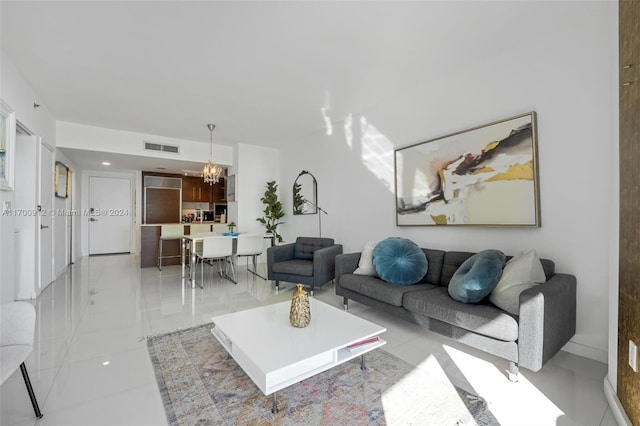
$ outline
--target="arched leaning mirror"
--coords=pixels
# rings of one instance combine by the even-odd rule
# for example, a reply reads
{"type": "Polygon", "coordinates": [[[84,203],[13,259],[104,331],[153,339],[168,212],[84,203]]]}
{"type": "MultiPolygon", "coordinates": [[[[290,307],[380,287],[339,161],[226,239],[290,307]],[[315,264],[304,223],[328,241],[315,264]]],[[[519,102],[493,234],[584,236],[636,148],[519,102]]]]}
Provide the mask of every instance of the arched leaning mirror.
{"type": "Polygon", "coordinates": [[[61,198],[67,198],[69,194],[70,180],[70,175],[69,168],[64,164],[62,162],[56,161],[55,165],[54,188],[54,192],[56,197],[61,198]]]}
{"type": "Polygon", "coordinates": [[[296,179],[293,185],[293,215],[316,214],[317,212],[317,182],[314,176],[306,170],[302,170],[296,179]]]}

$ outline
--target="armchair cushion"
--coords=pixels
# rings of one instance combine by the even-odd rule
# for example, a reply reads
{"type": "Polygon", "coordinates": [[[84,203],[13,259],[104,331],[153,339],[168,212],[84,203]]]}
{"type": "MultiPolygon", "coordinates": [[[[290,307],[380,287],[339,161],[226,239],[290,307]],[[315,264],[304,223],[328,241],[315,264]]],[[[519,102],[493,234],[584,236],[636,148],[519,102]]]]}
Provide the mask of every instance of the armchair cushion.
{"type": "Polygon", "coordinates": [[[320,249],[334,245],[334,240],[329,238],[302,237],[298,237],[296,240],[294,252],[294,257],[297,259],[312,260],[315,251],[320,249]]]}
{"type": "Polygon", "coordinates": [[[275,263],[273,265],[273,272],[276,273],[289,274],[300,275],[309,277],[313,276],[314,264],[312,260],[297,259],[293,259],[288,261],[275,263]]]}

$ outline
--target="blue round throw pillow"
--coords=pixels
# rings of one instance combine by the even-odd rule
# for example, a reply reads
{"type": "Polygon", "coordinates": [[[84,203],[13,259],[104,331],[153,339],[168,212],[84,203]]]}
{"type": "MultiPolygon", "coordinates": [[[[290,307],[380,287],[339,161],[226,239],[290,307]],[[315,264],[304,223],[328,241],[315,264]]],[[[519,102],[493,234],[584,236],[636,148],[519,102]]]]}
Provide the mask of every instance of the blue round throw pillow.
{"type": "Polygon", "coordinates": [[[498,250],[484,250],[472,256],[462,263],[449,282],[448,291],[451,297],[456,300],[465,303],[478,303],[492,292],[497,285],[501,277],[506,258],[504,254],[498,250]]]}
{"type": "Polygon", "coordinates": [[[419,246],[407,238],[391,237],[383,240],[376,245],[373,254],[373,261],[374,267],[380,278],[387,282],[402,285],[413,285],[422,279],[426,274],[428,267],[427,260],[425,254],[419,246]]]}

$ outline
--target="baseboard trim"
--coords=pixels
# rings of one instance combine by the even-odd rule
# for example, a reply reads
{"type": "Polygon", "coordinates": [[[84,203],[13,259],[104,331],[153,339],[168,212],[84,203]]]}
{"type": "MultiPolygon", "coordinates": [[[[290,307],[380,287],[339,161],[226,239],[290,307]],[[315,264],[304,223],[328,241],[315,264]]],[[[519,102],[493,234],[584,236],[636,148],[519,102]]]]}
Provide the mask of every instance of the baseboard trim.
{"type": "Polygon", "coordinates": [[[612,386],[606,375],[604,381],[604,393],[609,406],[616,421],[618,425],[623,425],[632,426],[632,424],[620,402],[615,391],[612,386]]]}
{"type": "Polygon", "coordinates": [[[570,341],[562,349],[564,351],[587,358],[607,364],[608,362],[608,355],[607,351],[603,350],[580,344],[570,341]]]}

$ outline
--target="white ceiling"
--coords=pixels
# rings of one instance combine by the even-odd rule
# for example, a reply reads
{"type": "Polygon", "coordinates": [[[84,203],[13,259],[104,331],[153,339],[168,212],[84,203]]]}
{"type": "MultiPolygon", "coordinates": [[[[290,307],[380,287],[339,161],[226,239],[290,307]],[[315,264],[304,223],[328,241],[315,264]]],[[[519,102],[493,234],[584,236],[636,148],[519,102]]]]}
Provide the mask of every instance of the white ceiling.
{"type": "Polygon", "coordinates": [[[154,157],[130,155],[107,152],[103,152],[98,154],[94,151],[66,148],[60,148],[64,155],[73,160],[76,165],[93,170],[121,170],[132,171],[141,170],[155,172],[176,173],[193,176],[201,176],[204,162],[195,162],[154,157]],[[110,163],[104,166],[103,162],[110,163]]]}
{"type": "Polygon", "coordinates": [[[127,2],[69,1],[5,1],[0,2],[1,24],[0,45],[45,104],[59,120],[208,143],[207,123],[215,123],[214,144],[246,143],[273,146],[295,143],[311,135],[327,131],[325,118],[337,124],[352,112],[355,116],[411,89],[425,79],[437,79],[439,75],[496,51],[502,45],[517,42],[517,30],[527,17],[521,2],[399,2],[337,2],[153,1],[127,2]]]}

